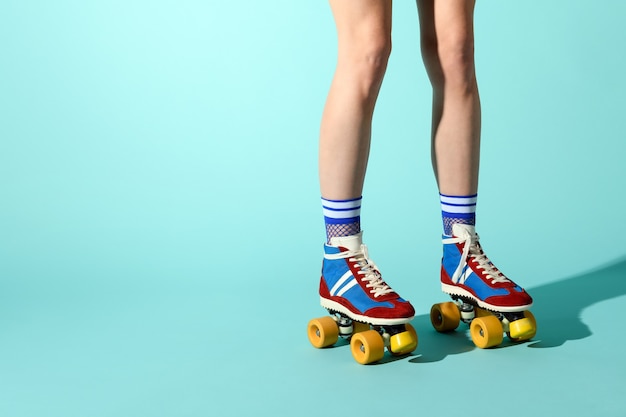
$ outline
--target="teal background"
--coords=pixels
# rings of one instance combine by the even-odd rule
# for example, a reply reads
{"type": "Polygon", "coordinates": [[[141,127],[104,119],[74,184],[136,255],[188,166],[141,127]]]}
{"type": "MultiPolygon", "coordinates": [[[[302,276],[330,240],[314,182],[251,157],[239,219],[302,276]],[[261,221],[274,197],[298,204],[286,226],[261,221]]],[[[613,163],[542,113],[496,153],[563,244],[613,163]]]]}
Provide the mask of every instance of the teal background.
{"type": "Polygon", "coordinates": [[[533,342],[484,351],[474,348],[463,330],[449,336],[435,334],[426,317],[432,303],[445,300],[439,289],[440,225],[438,197],[429,162],[430,90],[420,58],[415,4],[397,1],[394,5],[394,50],[376,112],[373,149],[364,197],[363,225],[370,252],[392,285],[415,304],[420,345],[413,356],[365,368],[354,363],[346,346],[316,351],[307,343],[306,321],[323,314],[316,295],[324,234],[317,181],[317,132],[336,52],[334,27],[328,4],[322,1],[60,1],[4,0],[0,4],[0,416],[128,416],[377,415],[388,412],[423,416],[465,411],[470,415],[626,416],[623,315],[626,290],[624,199],[626,108],[624,1],[479,2],[476,11],[477,68],[483,103],[483,151],[478,219],[482,240],[491,258],[535,296],[539,331],[533,342]]]}

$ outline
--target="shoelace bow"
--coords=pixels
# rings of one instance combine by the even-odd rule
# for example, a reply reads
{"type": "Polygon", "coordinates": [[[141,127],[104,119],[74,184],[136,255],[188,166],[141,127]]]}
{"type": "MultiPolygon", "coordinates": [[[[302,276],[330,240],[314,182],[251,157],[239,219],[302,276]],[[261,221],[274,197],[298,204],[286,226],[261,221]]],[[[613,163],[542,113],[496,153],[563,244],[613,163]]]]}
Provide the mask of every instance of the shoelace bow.
{"type": "Polygon", "coordinates": [[[374,262],[368,257],[368,252],[366,244],[361,244],[360,250],[356,251],[349,250],[332,255],[331,254],[325,255],[329,259],[348,259],[349,262],[354,263],[359,267],[358,273],[362,282],[367,282],[366,288],[370,288],[370,292],[376,298],[380,296],[394,292],[393,289],[388,286],[382,278],[382,276],[374,262]]]}
{"type": "Polygon", "coordinates": [[[483,252],[478,242],[479,238],[478,233],[473,236],[468,234],[466,237],[455,237],[443,239],[444,244],[464,243],[461,260],[456,270],[451,278],[453,282],[463,284],[469,275],[464,273],[470,259],[477,265],[475,269],[483,270],[487,279],[490,279],[492,284],[512,282],[498,270],[483,252]]]}

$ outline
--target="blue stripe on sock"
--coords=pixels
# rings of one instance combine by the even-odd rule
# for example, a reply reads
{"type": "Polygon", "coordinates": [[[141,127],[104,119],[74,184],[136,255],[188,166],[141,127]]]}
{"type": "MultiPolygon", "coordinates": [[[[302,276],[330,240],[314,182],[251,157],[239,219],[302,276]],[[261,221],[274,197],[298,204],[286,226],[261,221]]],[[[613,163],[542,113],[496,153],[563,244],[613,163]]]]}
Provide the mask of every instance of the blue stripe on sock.
{"type": "Polygon", "coordinates": [[[475,213],[450,213],[442,211],[442,216],[448,218],[455,219],[453,218],[471,219],[476,217],[475,213]]]}
{"type": "Polygon", "coordinates": [[[333,208],[325,206],[322,207],[330,211],[342,212],[343,211],[350,211],[357,210],[361,208],[360,206],[356,207],[339,209],[340,208],[333,208]]]}
{"type": "Polygon", "coordinates": [[[359,221],[361,217],[359,217],[340,219],[331,218],[324,216],[324,220],[326,224],[346,224],[355,223],[359,221]]]}
{"type": "Polygon", "coordinates": [[[476,206],[476,203],[459,204],[444,202],[440,203],[443,205],[454,206],[462,207],[471,206],[476,206]]]}
{"type": "Polygon", "coordinates": [[[321,198],[324,220],[326,228],[327,241],[330,242],[332,237],[341,236],[348,236],[356,234],[360,232],[360,216],[362,197],[352,198],[354,199],[336,200],[321,198]]]}
{"type": "Polygon", "coordinates": [[[457,223],[472,225],[475,225],[477,200],[477,194],[466,196],[460,196],[448,195],[440,193],[441,210],[443,223],[444,235],[448,236],[452,235],[452,226],[457,223]],[[447,206],[449,210],[467,211],[464,213],[453,213],[445,210],[447,206]],[[453,200],[450,203],[447,199],[453,200]],[[455,209],[457,207],[460,209],[455,209]]]}

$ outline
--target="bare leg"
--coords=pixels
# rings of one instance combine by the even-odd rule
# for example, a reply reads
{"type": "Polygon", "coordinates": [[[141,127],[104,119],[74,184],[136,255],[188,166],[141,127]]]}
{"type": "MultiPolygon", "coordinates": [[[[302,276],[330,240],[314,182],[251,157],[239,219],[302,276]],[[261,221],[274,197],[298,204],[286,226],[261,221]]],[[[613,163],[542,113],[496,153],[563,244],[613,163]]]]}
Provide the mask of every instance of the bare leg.
{"type": "Polygon", "coordinates": [[[379,90],[383,79],[391,49],[391,0],[330,0],[338,35],[338,58],[336,71],[330,89],[324,111],[320,130],[319,153],[319,170],[321,194],[325,199],[342,200],[361,197],[370,146],[372,117],[379,90]]]}
{"type": "Polygon", "coordinates": [[[476,194],[478,186],[480,143],[480,102],[474,67],[473,0],[417,0],[420,22],[422,55],[433,89],[432,152],[432,162],[439,189],[442,194],[464,196],[476,194]]]}
{"type": "MultiPolygon", "coordinates": [[[[421,26],[423,58],[433,87],[433,137],[432,158],[440,192],[448,196],[467,197],[476,194],[478,185],[480,134],[480,102],[475,73],[473,23],[474,0],[417,0],[421,26]]],[[[532,304],[532,299],[524,290],[509,279],[488,259],[478,241],[473,223],[454,222],[452,237],[443,239],[444,246],[441,275],[442,290],[454,297],[461,296],[466,303],[502,313],[509,322],[512,337],[519,341],[533,337],[536,331],[535,320],[524,313],[532,304]]],[[[478,347],[489,347],[501,343],[496,339],[486,342],[472,332],[472,337],[478,347]]]]}
{"type": "MultiPolygon", "coordinates": [[[[322,306],[350,319],[375,325],[385,325],[395,337],[390,342],[390,349],[397,354],[408,354],[416,348],[417,342],[414,330],[408,325],[415,313],[413,306],[401,297],[383,280],[380,272],[369,258],[360,233],[360,216],[354,213],[346,221],[345,214],[356,208],[353,204],[357,201],[359,207],[370,148],[372,115],[391,49],[391,0],[330,0],[338,35],[338,63],[324,111],[320,132],[319,163],[320,183],[327,229],[328,244],[324,245],[325,250],[319,292],[322,306]],[[343,226],[354,233],[344,233],[343,226]]],[[[382,357],[383,349],[372,355],[363,356],[357,347],[355,359],[364,364],[382,357]]],[[[310,339],[317,347],[316,331],[310,331],[310,339]]],[[[358,334],[351,339],[358,344],[358,334]]]]}

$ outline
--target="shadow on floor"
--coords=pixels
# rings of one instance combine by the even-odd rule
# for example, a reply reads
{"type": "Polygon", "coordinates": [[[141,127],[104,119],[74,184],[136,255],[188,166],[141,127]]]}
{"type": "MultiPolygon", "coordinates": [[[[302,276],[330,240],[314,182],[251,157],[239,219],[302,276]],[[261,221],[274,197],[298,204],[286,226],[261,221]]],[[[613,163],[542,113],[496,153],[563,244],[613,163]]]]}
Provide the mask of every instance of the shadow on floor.
{"type": "MultiPolygon", "coordinates": [[[[574,277],[528,289],[534,300],[533,312],[538,322],[538,332],[534,340],[527,343],[529,348],[552,348],[560,346],[568,341],[582,339],[590,336],[594,333],[581,319],[582,311],[593,304],[621,296],[626,295],[626,256],[608,265],[574,277]]],[[[420,339],[418,350],[419,354],[409,361],[422,363],[439,361],[449,355],[474,350],[474,346],[465,330],[468,326],[462,326],[456,331],[447,335],[439,335],[432,329],[428,315],[420,315],[413,320],[413,326],[417,329],[420,339]]]]}

